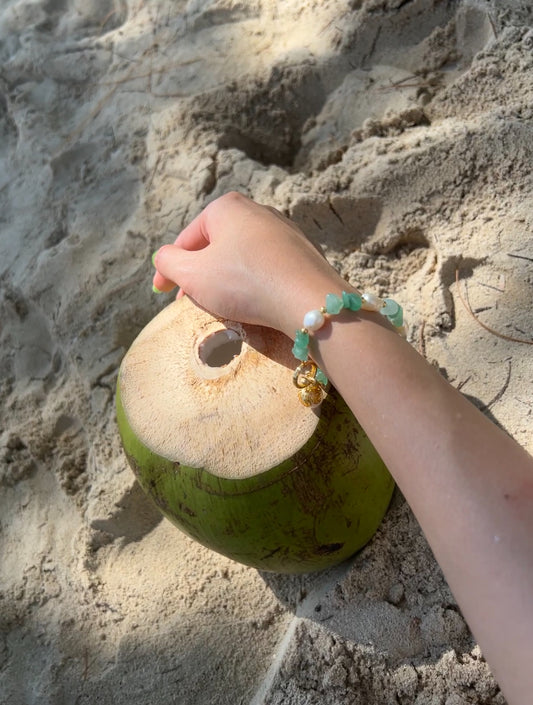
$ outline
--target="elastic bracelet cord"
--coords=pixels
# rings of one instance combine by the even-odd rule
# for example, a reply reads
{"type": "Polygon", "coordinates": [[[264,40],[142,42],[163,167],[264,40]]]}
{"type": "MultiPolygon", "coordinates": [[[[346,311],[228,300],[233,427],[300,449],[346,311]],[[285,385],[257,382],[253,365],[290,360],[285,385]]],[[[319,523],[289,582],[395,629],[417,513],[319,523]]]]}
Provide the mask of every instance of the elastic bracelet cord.
{"type": "Polygon", "coordinates": [[[343,309],[354,311],[362,310],[378,312],[386,317],[400,335],[406,338],[406,324],[404,319],[402,306],[390,298],[382,298],[370,293],[343,292],[341,297],[332,293],[326,294],[326,305],[318,309],[308,311],[303,318],[303,327],[296,331],[295,340],[292,352],[296,359],[301,361],[293,375],[293,382],[299,390],[298,395],[302,404],[307,407],[318,406],[324,398],[327,390],[328,380],[324,373],[309,356],[309,348],[310,334],[320,330],[330,316],[339,314],[343,309]]]}

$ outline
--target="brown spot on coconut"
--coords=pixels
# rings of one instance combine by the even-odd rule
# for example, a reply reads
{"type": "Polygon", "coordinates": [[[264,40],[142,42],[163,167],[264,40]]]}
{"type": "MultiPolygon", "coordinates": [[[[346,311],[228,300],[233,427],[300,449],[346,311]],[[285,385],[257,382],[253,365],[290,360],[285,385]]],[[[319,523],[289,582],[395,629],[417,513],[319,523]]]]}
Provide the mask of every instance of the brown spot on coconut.
{"type": "Polygon", "coordinates": [[[292,573],[318,570],[345,560],[367,543],[376,530],[388,506],[394,486],[392,478],[358,422],[336,391],[332,388],[319,408],[303,407],[292,382],[294,360],[291,353],[292,341],[275,330],[216,319],[185,297],[169,305],[143,329],[122,361],[117,386],[117,418],[124,450],[139,483],[168,519],[191,537],[210,548],[243,563],[265,570],[292,573]]]}

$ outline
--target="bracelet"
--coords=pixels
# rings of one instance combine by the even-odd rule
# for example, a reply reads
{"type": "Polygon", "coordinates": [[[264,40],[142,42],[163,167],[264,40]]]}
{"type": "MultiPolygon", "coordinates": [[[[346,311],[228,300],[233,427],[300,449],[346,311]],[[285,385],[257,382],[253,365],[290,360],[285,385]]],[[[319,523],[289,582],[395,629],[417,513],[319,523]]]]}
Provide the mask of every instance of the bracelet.
{"type": "Polygon", "coordinates": [[[302,404],[307,407],[318,406],[322,401],[327,391],[328,379],[324,373],[309,356],[309,346],[310,334],[320,330],[329,316],[339,314],[344,308],[353,311],[364,310],[377,312],[386,317],[400,335],[406,338],[406,324],[404,320],[402,307],[395,301],[389,298],[382,299],[376,295],[369,293],[362,294],[343,291],[341,297],[335,294],[330,293],[326,295],[326,304],[322,308],[307,312],[303,319],[303,327],[296,331],[295,340],[292,352],[296,359],[301,361],[293,375],[293,382],[299,390],[298,395],[302,404]]]}

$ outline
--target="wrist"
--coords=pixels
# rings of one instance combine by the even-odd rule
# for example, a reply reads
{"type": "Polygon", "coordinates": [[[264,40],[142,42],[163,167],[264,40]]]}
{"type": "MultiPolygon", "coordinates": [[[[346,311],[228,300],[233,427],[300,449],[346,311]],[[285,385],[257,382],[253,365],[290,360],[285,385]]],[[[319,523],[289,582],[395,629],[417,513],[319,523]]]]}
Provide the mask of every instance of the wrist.
{"type": "Polygon", "coordinates": [[[329,273],[323,273],[295,282],[287,294],[287,299],[279,311],[279,329],[294,341],[296,331],[302,328],[305,314],[309,311],[320,309],[324,304],[327,294],[334,293],[341,297],[341,291],[352,292],[357,292],[356,288],[352,286],[333,271],[329,273]]]}
{"type": "Polygon", "coordinates": [[[358,322],[363,324],[363,330],[376,325],[394,329],[401,337],[406,337],[406,331],[403,319],[403,309],[397,302],[389,298],[383,299],[371,293],[349,292],[343,289],[340,295],[329,291],[324,298],[324,305],[310,310],[304,314],[301,326],[295,332],[295,341],[292,351],[297,363],[293,378],[294,384],[299,390],[299,398],[304,406],[314,406],[319,405],[327,392],[328,380],[317,343],[321,341],[326,342],[331,336],[333,329],[332,321],[336,322],[336,328],[346,322],[358,322]]]}

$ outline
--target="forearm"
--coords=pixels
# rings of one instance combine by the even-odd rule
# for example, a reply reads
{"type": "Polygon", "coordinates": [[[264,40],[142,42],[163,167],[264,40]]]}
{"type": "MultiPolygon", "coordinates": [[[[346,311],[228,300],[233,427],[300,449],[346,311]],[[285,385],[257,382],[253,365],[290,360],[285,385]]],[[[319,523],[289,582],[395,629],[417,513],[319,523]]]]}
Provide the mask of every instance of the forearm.
{"type": "MultiPolygon", "coordinates": [[[[468,621],[512,705],[526,705],[533,691],[533,508],[533,461],[523,450],[472,406],[387,325],[380,313],[344,311],[312,337],[310,352],[339,390],[379,451],[416,515],[468,621]]],[[[293,337],[306,311],[321,306],[327,293],[339,293],[348,285],[323,259],[295,225],[275,210],[257,205],[235,192],[213,201],[178,237],[174,246],[161,247],[154,259],[157,271],[153,281],[156,289],[170,291],[176,283],[199,304],[221,317],[276,328],[293,337]]]]}
{"type": "Polygon", "coordinates": [[[511,703],[525,703],[533,688],[531,661],[533,647],[533,461],[517,444],[487,419],[459,393],[407,343],[386,325],[378,314],[344,312],[315,335],[312,345],[313,355],[339,390],[367,432],[386,463],[418,519],[458,601],[511,703]]]}

